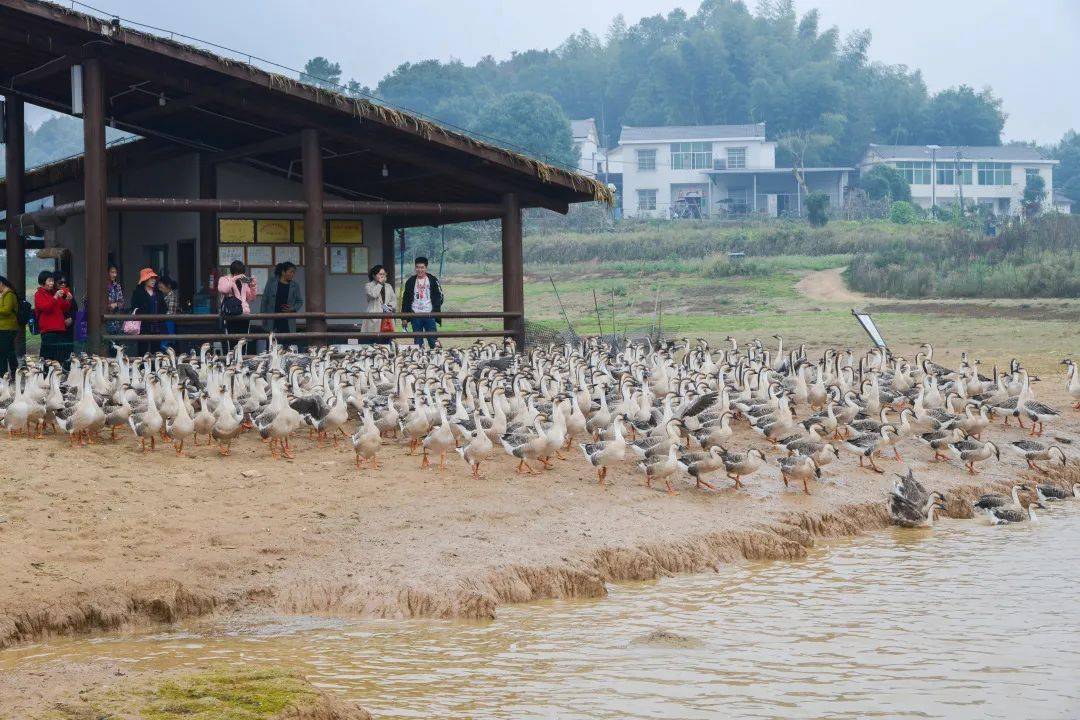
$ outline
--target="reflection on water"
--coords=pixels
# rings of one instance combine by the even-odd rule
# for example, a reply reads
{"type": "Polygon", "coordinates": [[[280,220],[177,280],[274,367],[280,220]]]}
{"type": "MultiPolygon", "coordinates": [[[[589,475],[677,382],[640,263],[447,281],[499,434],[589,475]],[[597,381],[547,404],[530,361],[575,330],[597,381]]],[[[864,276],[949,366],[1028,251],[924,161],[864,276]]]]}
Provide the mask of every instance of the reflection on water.
{"type": "Polygon", "coordinates": [[[0,653],[0,670],[58,659],[111,658],[142,669],[219,662],[297,664],[315,683],[360,702],[380,718],[822,718],[1077,718],[1080,708],[1080,503],[1068,503],[1043,514],[1043,523],[991,528],[978,521],[947,521],[933,531],[895,530],[821,548],[803,562],[761,563],[721,569],[718,574],[673,578],[657,583],[615,587],[607,599],[584,602],[549,602],[501,609],[494,623],[426,621],[338,621],[288,618],[244,625],[190,626],[181,632],[48,643],[0,653]],[[649,646],[634,641],[660,627],[701,640],[690,649],[649,646]]]}

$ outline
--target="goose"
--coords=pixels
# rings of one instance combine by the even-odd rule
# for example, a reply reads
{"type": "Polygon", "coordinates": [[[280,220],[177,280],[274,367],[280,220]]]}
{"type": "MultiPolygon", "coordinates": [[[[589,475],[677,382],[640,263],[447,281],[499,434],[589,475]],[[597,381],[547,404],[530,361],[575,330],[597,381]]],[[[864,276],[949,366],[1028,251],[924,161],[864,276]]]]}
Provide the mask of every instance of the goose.
{"type": "Polygon", "coordinates": [[[1009,505],[991,508],[985,511],[986,515],[992,524],[996,525],[1016,523],[1027,520],[1033,523],[1038,523],[1039,521],[1034,511],[1035,507],[1044,508],[1046,507],[1039,503],[1032,503],[1027,507],[1026,511],[1018,505],[1009,505]]]}
{"type": "Polygon", "coordinates": [[[609,466],[619,463],[625,459],[628,445],[622,432],[623,416],[617,416],[613,422],[614,438],[609,441],[600,441],[592,443],[584,443],[579,446],[589,463],[597,469],[597,480],[599,485],[603,486],[607,476],[609,466]]]}
{"type": "Polygon", "coordinates": [[[491,456],[495,446],[487,434],[479,425],[480,418],[479,413],[475,413],[474,417],[476,424],[476,428],[471,435],[466,437],[464,444],[456,449],[458,453],[472,469],[472,476],[476,479],[482,479],[479,473],[480,464],[491,456]]]}
{"type": "Polygon", "coordinates": [[[909,469],[907,475],[897,475],[898,480],[891,491],[889,509],[893,524],[911,528],[931,527],[935,520],[934,509],[944,510],[944,497],[939,492],[930,492],[914,478],[913,471],[909,469]]]}
{"type": "Polygon", "coordinates": [[[735,482],[735,489],[742,488],[741,478],[751,475],[759,469],[766,460],[764,453],[756,448],[750,448],[744,453],[736,453],[730,452],[725,448],[721,448],[727,476],[735,482]]]}
{"type": "Polygon", "coordinates": [[[370,461],[373,470],[379,470],[377,454],[381,446],[382,432],[375,421],[370,407],[365,407],[362,414],[362,418],[360,426],[350,438],[354,449],[355,457],[355,463],[357,470],[361,470],[364,461],[370,461]]]}
{"type": "Polygon", "coordinates": [[[950,444],[949,446],[959,457],[964,463],[971,475],[977,474],[973,464],[994,457],[1000,462],[1000,451],[995,443],[988,441],[984,442],[968,439],[950,444]]]}
{"type": "Polygon", "coordinates": [[[694,437],[702,448],[706,448],[715,445],[721,445],[732,437],[733,433],[731,422],[733,415],[729,410],[721,414],[715,421],[711,421],[707,424],[703,425],[694,433],[694,437]]]}
{"type": "Polygon", "coordinates": [[[207,398],[204,393],[199,399],[199,408],[195,413],[193,419],[193,444],[198,447],[198,439],[199,435],[206,435],[208,446],[212,441],[211,433],[216,420],[214,412],[210,410],[207,398]]]}
{"type": "Polygon", "coordinates": [[[719,445],[709,446],[708,451],[693,453],[684,453],[680,459],[687,467],[687,471],[695,480],[695,488],[705,487],[714,491],[718,489],[704,479],[704,476],[717,470],[726,469],[723,450],[719,445]]]}
{"type": "Polygon", "coordinates": [[[820,479],[821,471],[817,464],[811,456],[803,455],[794,455],[779,458],[778,463],[785,488],[789,487],[789,481],[802,482],[805,494],[810,495],[808,483],[811,478],[820,479]]]}
{"type": "Polygon", "coordinates": [[[187,398],[186,391],[182,391],[174,417],[165,421],[165,429],[168,436],[172,438],[176,455],[182,455],[185,439],[194,435],[196,430],[195,419],[190,413],[190,408],[187,398]]]}
{"type": "Polygon", "coordinates": [[[236,406],[233,400],[231,389],[224,393],[216,409],[214,423],[211,428],[210,433],[211,437],[218,442],[220,456],[227,456],[231,454],[231,443],[242,432],[244,415],[243,410],[236,406]]]}
{"type": "Polygon", "coordinates": [[[1044,422],[1049,419],[1059,416],[1059,412],[1040,402],[1033,400],[1027,400],[1018,407],[1016,413],[1017,418],[1021,413],[1028,418],[1032,424],[1030,435],[1033,436],[1037,435],[1042,436],[1044,432],[1044,422]]]}
{"type": "Polygon", "coordinates": [[[1061,364],[1067,365],[1067,372],[1066,393],[1075,401],[1073,409],[1080,410],[1080,367],[1072,359],[1065,359],[1061,364]]]}
{"type": "Polygon", "coordinates": [[[843,446],[851,452],[859,457],[860,467],[865,468],[864,460],[869,459],[869,469],[878,473],[885,472],[874,463],[874,456],[877,450],[883,446],[891,444],[892,439],[898,436],[895,426],[885,424],[876,432],[868,433],[851,437],[843,441],[843,446]]]}
{"type": "Polygon", "coordinates": [[[671,483],[670,476],[680,470],[687,472],[687,466],[677,458],[678,447],[673,443],[669,448],[666,456],[648,460],[638,463],[638,467],[645,475],[645,481],[646,487],[652,488],[652,480],[664,479],[667,493],[671,495],[677,494],[671,483]]]}
{"type": "Polygon", "coordinates": [[[425,469],[431,465],[429,456],[432,452],[438,454],[440,459],[437,468],[440,472],[445,469],[446,453],[456,445],[455,437],[447,416],[445,408],[440,405],[439,410],[439,424],[433,427],[429,433],[422,439],[421,444],[423,450],[420,468],[425,469]]]}
{"type": "Polygon", "coordinates": [[[534,419],[532,429],[525,428],[512,433],[508,432],[500,439],[505,451],[511,456],[520,459],[516,471],[520,473],[538,474],[526,461],[536,459],[547,449],[547,440],[542,426],[543,416],[539,415],[534,419]]]}
{"type": "Polygon", "coordinates": [[[1057,445],[1046,446],[1034,441],[1024,440],[1011,443],[1011,447],[1025,459],[1028,467],[1047,474],[1049,469],[1037,465],[1035,461],[1050,461],[1055,454],[1063,467],[1067,466],[1067,459],[1063,450],[1057,445]]]}
{"type": "MultiPolygon", "coordinates": [[[[1010,497],[997,493],[987,493],[980,496],[973,504],[974,509],[986,510],[1004,506],[1010,504],[1010,497]]],[[[1019,497],[1019,491],[1028,489],[1026,485],[1013,485],[1011,492],[1011,504],[1018,507],[1021,505],[1019,497]]]]}
{"type": "Polygon", "coordinates": [[[147,452],[146,441],[149,437],[151,450],[155,449],[156,434],[162,430],[164,422],[157,408],[154,385],[158,384],[156,380],[148,380],[146,398],[147,396],[147,408],[145,412],[133,413],[129,418],[129,425],[136,437],[140,439],[142,452],[147,452]]]}
{"type": "Polygon", "coordinates": [[[1072,483],[1071,492],[1053,485],[1045,484],[1040,484],[1036,486],[1037,495],[1040,503],[1048,501],[1057,501],[1069,498],[1080,498],[1080,483],[1072,483]]]}
{"type": "Polygon", "coordinates": [[[919,440],[931,447],[934,451],[934,455],[930,462],[934,463],[947,460],[948,458],[942,451],[947,450],[952,443],[961,441],[966,439],[966,435],[962,429],[958,428],[953,428],[948,430],[940,430],[920,435],[919,440]]]}

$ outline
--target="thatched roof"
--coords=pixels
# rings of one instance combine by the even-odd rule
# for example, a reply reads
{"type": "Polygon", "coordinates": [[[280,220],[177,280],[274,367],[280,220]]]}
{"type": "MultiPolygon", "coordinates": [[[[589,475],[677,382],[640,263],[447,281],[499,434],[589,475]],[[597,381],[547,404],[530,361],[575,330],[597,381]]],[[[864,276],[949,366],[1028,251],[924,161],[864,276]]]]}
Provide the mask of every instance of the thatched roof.
{"type": "Polygon", "coordinates": [[[614,198],[608,187],[595,179],[477,139],[465,133],[448,128],[433,120],[365,98],[355,97],[306,83],[298,79],[263,69],[253,64],[228,58],[197,46],[98,18],[71,8],[40,0],[0,0],[0,11],[12,12],[35,23],[48,22],[58,31],[84,31],[108,42],[111,47],[126,46],[159,55],[165,61],[187,63],[193,77],[208,70],[252,83],[266,89],[365,121],[379,124],[438,145],[444,149],[468,153],[476,156],[483,162],[528,175],[541,183],[571,190],[575,196],[574,202],[587,199],[612,203],[614,198]]]}

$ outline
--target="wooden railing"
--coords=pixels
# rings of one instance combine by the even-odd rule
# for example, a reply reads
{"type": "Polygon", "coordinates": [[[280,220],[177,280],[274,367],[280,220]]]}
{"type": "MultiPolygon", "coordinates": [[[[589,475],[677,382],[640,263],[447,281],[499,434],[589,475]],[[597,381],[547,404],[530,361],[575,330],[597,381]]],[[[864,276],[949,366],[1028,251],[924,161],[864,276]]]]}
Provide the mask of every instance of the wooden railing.
{"type": "MultiPolygon", "coordinates": [[[[410,339],[431,337],[448,338],[513,337],[522,342],[522,314],[509,312],[446,312],[422,314],[408,313],[326,312],[296,312],[292,313],[255,313],[231,317],[233,321],[314,320],[381,320],[388,317],[393,318],[395,327],[399,327],[402,320],[409,320],[416,317],[446,320],[502,320],[504,327],[497,329],[456,330],[429,332],[412,332],[370,333],[350,328],[330,328],[325,332],[300,331],[296,332],[272,333],[276,339],[284,343],[293,340],[327,343],[352,339],[365,340],[410,339]]],[[[259,330],[241,333],[211,332],[182,332],[179,327],[176,334],[106,334],[102,336],[104,342],[215,341],[234,341],[242,338],[250,340],[267,340],[271,332],[259,330]]],[[[212,324],[220,329],[220,317],[216,314],[104,314],[103,321],[173,322],[178,325],[191,324],[212,324]]]]}

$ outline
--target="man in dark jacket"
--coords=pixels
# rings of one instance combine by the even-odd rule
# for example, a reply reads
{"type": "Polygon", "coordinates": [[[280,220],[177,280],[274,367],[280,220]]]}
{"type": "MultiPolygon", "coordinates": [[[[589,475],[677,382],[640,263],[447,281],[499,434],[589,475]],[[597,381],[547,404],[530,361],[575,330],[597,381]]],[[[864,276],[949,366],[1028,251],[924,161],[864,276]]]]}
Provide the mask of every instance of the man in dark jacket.
{"type": "MultiPolygon", "coordinates": [[[[441,324],[441,320],[424,315],[441,312],[444,297],[441,285],[435,276],[427,272],[428,262],[427,257],[417,257],[414,262],[415,274],[406,280],[403,292],[402,313],[415,313],[421,316],[411,319],[412,333],[435,332],[437,324],[441,324]]],[[[430,347],[434,348],[437,340],[433,335],[426,338],[430,347]]],[[[423,345],[424,338],[418,337],[415,344],[423,345]]],[[[403,320],[402,325],[404,331],[407,322],[403,320]]]]}

